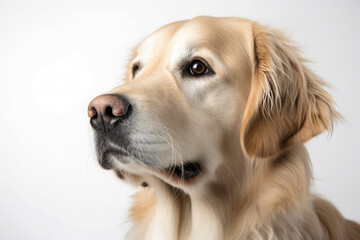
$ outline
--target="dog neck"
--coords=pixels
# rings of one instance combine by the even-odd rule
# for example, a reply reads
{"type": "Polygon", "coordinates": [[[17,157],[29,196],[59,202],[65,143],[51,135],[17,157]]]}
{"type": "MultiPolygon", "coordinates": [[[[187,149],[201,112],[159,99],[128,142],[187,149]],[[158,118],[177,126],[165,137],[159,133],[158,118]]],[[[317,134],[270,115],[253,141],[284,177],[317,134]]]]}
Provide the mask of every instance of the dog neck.
{"type": "Polygon", "coordinates": [[[204,199],[199,196],[191,196],[164,183],[162,186],[158,185],[156,189],[148,188],[142,190],[134,196],[135,202],[131,210],[131,218],[134,222],[132,229],[129,232],[126,239],[175,239],[215,239],[223,239],[223,229],[222,224],[212,206],[204,199]]]}
{"type": "MultiPolygon", "coordinates": [[[[292,221],[304,221],[304,215],[305,209],[309,208],[310,201],[309,186],[311,179],[311,173],[308,156],[305,147],[300,145],[291,149],[274,159],[270,160],[258,159],[254,160],[246,159],[231,162],[238,165],[233,167],[227,163],[217,169],[217,181],[210,182],[204,187],[207,191],[196,191],[188,193],[173,187],[159,179],[154,179],[155,182],[135,195],[135,201],[131,211],[131,218],[134,224],[126,239],[205,239],[209,240],[234,239],[266,239],[271,236],[288,237],[298,236],[304,229],[294,228],[292,221]],[[286,226],[291,233],[285,232],[276,226],[286,226]],[[294,169],[303,174],[294,176],[294,169]],[[241,169],[242,172],[234,172],[230,169],[241,169]],[[286,219],[281,216],[287,215],[286,219]]],[[[228,151],[227,157],[242,157],[244,156],[228,151]]]]}

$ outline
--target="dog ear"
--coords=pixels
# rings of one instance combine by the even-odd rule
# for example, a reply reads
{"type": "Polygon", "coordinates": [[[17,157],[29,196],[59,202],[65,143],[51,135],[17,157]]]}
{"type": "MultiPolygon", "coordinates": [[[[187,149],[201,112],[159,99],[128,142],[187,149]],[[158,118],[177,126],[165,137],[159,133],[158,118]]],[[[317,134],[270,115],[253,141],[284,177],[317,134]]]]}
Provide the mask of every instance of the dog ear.
{"type": "Polygon", "coordinates": [[[333,102],[330,96],[323,88],[327,86],[322,80],[308,69],[305,65],[305,60],[299,56],[298,49],[291,44],[281,33],[267,29],[255,24],[253,30],[255,65],[250,92],[242,121],[241,130],[241,144],[246,154],[251,158],[264,158],[276,156],[288,147],[302,143],[319,134],[326,130],[332,131],[333,121],[340,116],[333,107],[333,102]]]}

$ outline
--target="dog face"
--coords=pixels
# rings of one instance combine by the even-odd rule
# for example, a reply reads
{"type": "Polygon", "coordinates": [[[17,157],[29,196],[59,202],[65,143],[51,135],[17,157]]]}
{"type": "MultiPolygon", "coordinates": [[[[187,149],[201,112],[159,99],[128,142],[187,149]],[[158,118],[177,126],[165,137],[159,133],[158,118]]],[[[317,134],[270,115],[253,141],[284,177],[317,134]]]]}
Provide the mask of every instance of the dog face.
{"type": "Polygon", "coordinates": [[[335,113],[330,107],[331,99],[318,89],[318,81],[311,81],[316,77],[299,68],[303,68],[296,55],[292,46],[286,44],[286,40],[272,33],[258,27],[254,23],[244,19],[200,17],[190,20],[169,24],[152,34],[137,46],[128,67],[126,83],[94,99],[89,106],[89,115],[95,131],[96,146],[99,162],[104,168],[116,170],[120,176],[137,184],[158,179],[188,192],[200,190],[205,183],[220,182],[221,175],[218,169],[225,168],[240,172],[246,159],[274,157],[291,146],[301,143],[330,127],[332,118],[335,113]]]}

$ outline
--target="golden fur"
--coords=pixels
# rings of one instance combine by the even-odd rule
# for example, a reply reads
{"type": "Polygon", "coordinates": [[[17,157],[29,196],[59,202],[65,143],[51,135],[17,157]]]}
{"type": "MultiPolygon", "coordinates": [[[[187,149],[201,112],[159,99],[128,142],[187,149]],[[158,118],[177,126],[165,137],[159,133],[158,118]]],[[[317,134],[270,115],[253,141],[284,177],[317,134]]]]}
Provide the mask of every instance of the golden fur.
{"type": "MultiPolygon", "coordinates": [[[[360,239],[360,226],[343,218],[333,205],[309,192],[312,176],[310,160],[303,143],[313,137],[325,131],[331,131],[335,120],[340,117],[334,108],[332,99],[325,89],[325,83],[307,67],[297,48],[281,33],[245,19],[199,17],[194,19],[169,24],[155,32],[135,48],[126,78],[127,83],[112,90],[111,93],[126,95],[138,104],[139,111],[146,112],[146,117],[139,118],[143,123],[136,132],[140,135],[159,123],[167,132],[161,136],[171,145],[172,161],[181,163],[196,155],[201,157],[204,168],[200,175],[190,181],[179,179],[164,171],[139,164],[131,166],[117,163],[114,168],[121,172],[125,180],[138,186],[144,181],[150,184],[135,195],[130,217],[133,224],[126,239],[232,239],[360,239]],[[184,80],[175,70],[176,61],[190,48],[202,58],[207,60],[217,76],[202,80],[184,80]],[[140,56],[142,65],[136,76],[132,76],[132,67],[140,56]]],[[[166,162],[160,161],[157,166],[165,166],[166,162]]]]}

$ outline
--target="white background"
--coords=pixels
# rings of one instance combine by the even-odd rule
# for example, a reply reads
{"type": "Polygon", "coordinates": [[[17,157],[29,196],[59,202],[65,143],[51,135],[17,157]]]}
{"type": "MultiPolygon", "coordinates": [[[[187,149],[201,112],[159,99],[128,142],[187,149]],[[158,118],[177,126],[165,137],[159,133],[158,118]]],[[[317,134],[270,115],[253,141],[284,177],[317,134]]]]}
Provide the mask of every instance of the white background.
{"type": "Polygon", "coordinates": [[[159,27],[169,22],[201,15],[246,17],[285,30],[292,39],[302,47],[305,56],[313,61],[309,66],[333,86],[331,91],[346,122],[337,124],[332,138],[327,139],[325,135],[312,140],[307,144],[312,158],[315,177],[314,191],[331,200],[346,217],[360,222],[360,174],[359,139],[360,135],[359,92],[360,50],[360,2],[356,0],[350,1],[233,1],[229,0],[179,1],[148,1],[144,0],[130,1],[34,1],[0,0],[0,239],[121,239],[128,226],[124,224],[132,193],[136,190],[119,181],[112,172],[101,169],[95,159],[87,113],[87,105],[92,98],[112,88],[120,83],[131,48],[144,37],[159,27]]]}

